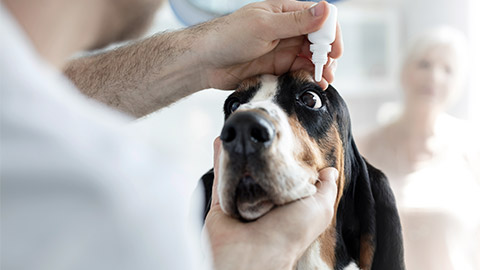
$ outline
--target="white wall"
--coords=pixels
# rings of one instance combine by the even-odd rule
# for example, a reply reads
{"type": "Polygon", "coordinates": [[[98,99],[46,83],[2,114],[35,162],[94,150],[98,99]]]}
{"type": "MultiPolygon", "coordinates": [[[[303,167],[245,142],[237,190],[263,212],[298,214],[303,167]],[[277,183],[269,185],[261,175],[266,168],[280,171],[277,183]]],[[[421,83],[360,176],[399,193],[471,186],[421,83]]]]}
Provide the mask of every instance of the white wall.
{"type": "MultiPolygon", "coordinates": [[[[223,123],[223,102],[231,91],[224,91],[209,89],[197,93],[133,123],[131,129],[134,132],[139,133],[145,137],[158,147],[163,154],[171,159],[173,163],[178,164],[182,171],[177,173],[184,176],[186,181],[190,181],[194,185],[203,174],[213,167],[213,141],[220,133],[223,123]]],[[[167,2],[159,12],[148,34],[152,34],[166,30],[170,31],[185,27],[176,17],[167,2]]],[[[163,165],[159,164],[159,170],[163,165]]]]}
{"type": "MultiPolygon", "coordinates": [[[[480,16],[479,0],[353,0],[342,2],[338,5],[358,9],[360,13],[363,8],[375,9],[380,13],[393,10],[398,20],[398,31],[396,40],[399,50],[398,61],[401,57],[402,49],[417,35],[433,27],[441,25],[449,25],[458,29],[464,33],[469,41],[471,49],[470,54],[477,54],[480,47],[478,40],[480,29],[478,19],[474,20],[480,16]]],[[[355,134],[362,134],[378,125],[379,120],[383,117],[377,113],[379,109],[386,113],[392,108],[398,107],[391,104],[401,104],[401,90],[396,75],[393,86],[386,85],[382,91],[377,91],[372,94],[363,92],[364,86],[359,87],[362,93],[354,95],[348,94],[343,96],[349,105],[355,134]],[[387,101],[389,104],[380,109],[387,101]]],[[[478,60],[470,63],[477,66],[476,72],[472,66],[470,77],[464,91],[465,95],[448,111],[454,116],[465,119],[471,119],[479,112],[473,108],[480,107],[480,97],[478,93],[480,83],[475,78],[479,76],[478,67],[478,60]]],[[[338,76],[335,84],[341,85],[343,80],[350,79],[338,76]]],[[[357,46],[357,44],[345,44],[345,50],[357,46]]],[[[343,64],[340,59],[339,70],[343,64]]],[[[396,66],[397,73],[400,67],[396,66]]]]}
{"type": "Polygon", "coordinates": [[[480,130],[480,61],[480,1],[476,0],[470,0],[469,16],[469,27],[470,47],[470,51],[472,55],[471,60],[472,58],[471,64],[470,89],[471,97],[469,106],[472,123],[478,123],[478,127],[480,130]]]}
{"type": "MultiPolygon", "coordinates": [[[[403,16],[404,34],[406,39],[413,36],[420,34],[424,31],[438,25],[449,25],[458,29],[466,35],[468,40],[471,40],[469,28],[470,11],[473,1],[467,0],[408,0],[403,0],[403,16]]],[[[465,95],[459,101],[449,112],[460,118],[468,118],[469,108],[469,100],[473,93],[472,85],[468,82],[466,88],[465,95]]],[[[480,9],[476,11],[480,14],[480,9]]]]}

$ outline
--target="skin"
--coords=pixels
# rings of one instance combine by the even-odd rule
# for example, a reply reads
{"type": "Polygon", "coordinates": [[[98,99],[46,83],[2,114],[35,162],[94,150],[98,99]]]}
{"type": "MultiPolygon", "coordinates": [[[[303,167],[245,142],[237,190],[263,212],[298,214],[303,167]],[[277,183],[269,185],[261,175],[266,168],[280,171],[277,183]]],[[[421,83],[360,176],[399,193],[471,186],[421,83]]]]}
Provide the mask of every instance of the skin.
{"type": "MultiPolygon", "coordinates": [[[[172,33],[157,35],[114,51],[72,61],[64,68],[66,73],[82,92],[115,108],[135,116],[140,117],[166,106],[186,96],[203,89],[213,88],[231,90],[236,88],[242,80],[258,74],[281,74],[287,71],[301,69],[314,70],[310,58],[309,44],[304,34],[318,30],[325,20],[325,16],[313,16],[309,8],[314,2],[276,1],[272,0],[248,5],[234,13],[194,27],[172,33]]],[[[337,27],[337,40],[332,45],[330,60],[325,67],[320,85],[325,89],[334,79],[335,59],[341,56],[343,49],[340,28],[337,27]]],[[[328,7],[322,1],[317,8],[324,9],[324,15],[328,15],[328,7]]]]}
{"type": "MultiPolygon", "coordinates": [[[[82,92],[117,109],[139,117],[159,109],[185,96],[206,88],[234,89],[241,81],[251,76],[263,73],[280,74],[289,70],[305,69],[313,70],[305,34],[319,30],[329,10],[323,2],[314,7],[312,2],[297,2],[286,0],[261,2],[249,5],[227,16],[187,29],[171,33],[157,35],[108,52],[67,62],[68,57],[79,51],[101,47],[114,41],[130,39],[146,28],[161,1],[147,0],[3,0],[5,5],[23,29],[40,56],[51,65],[65,72],[82,92]]],[[[326,169],[320,174],[316,195],[275,209],[255,222],[242,223],[227,216],[220,209],[215,189],[213,193],[214,202],[206,221],[206,229],[209,233],[216,269],[290,269],[299,257],[327,226],[326,221],[331,220],[336,192],[335,182],[338,172],[334,169],[326,169]]],[[[324,89],[333,79],[334,59],[341,56],[343,45],[339,28],[337,28],[337,39],[332,45],[331,59],[324,69],[324,78],[320,84],[324,89]]]]}
{"type": "MultiPolygon", "coordinates": [[[[225,214],[220,207],[217,191],[217,177],[214,178],[211,209],[205,220],[205,229],[210,238],[214,263],[217,269],[292,269],[295,264],[308,247],[328,226],[333,214],[336,195],[336,181],[338,177],[338,171],[334,168],[324,168],[319,175],[319,179],[316,184],[317,191],[314,195],[274,209],[254,222],[244,223],[225,214]]],[[[218,137],[214,143],[214,165],[215,175],[218,175],[219,160],[221,149],[221,141],[218,137]]]]}
{"type": "Polygon", "coordinates": [[[446,110],[455,95],[460,89],[460,82],[459,67],[455,57],[455,53],[453,49],[446,45],[438,45],[431,48],[420,56],[407,62],[403,70],[402,77],[402,83],[406,100],[406,105],[407,111],[414,111],[414,113],[420,113],[435,116],[446,110]]]}

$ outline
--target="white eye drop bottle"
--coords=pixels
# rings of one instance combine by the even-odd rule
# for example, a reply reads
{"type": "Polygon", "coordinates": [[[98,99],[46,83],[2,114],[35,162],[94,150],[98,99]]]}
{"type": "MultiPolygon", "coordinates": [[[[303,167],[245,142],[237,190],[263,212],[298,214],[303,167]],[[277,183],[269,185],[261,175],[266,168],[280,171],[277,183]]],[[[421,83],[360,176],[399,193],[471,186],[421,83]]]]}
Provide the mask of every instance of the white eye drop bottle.
{"type": "Polygon", "coordinates": [[[334,42],[336,34],[337,18],[337,9],[333,4],[328,4],[329,11],[328,16],[321,29],[315,32],[308,34],[308,38],[311,43],[310,48],[311,53],[312,51],[312,61],[315,66],[315,81],[320,82],[322,78],[323,67],[328,61],[328,54],[331,50],[331,44],[334,42]]]}

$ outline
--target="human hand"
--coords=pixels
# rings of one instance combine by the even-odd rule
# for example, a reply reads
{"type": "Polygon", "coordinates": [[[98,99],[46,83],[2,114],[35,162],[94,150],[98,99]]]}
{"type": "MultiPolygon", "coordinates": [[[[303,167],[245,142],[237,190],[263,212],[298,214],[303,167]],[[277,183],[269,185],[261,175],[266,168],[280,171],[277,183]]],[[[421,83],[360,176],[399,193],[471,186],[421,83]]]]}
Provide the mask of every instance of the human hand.
{"type": "MultiPolygon", "coordinates": [[[[216,269],[291,269],[297,261],[310,245],[328,226],[332,220],[336,195],[336,180],[339,172],[333,168],[326,168],[321,171],[319,177],[320,181],[316,182],[317,192],[312,196],[275,208],[265,215],[255,221],[247,223],[242,222],[227,215],[221,210],[217,193],[217,177],[214,178],[211,208],[206,218],[205,227],[210,239],[213,258],[216,269]]],[[[214,144],[214,168],[215,176],[218,175],[218,161],[221,149],[221,141],[217,138],[214,144]]]]}
{"type": "MultiPolygon", "coordinates": [[[[329,10],[327,2],[321,2],[314,6],[315,2],[301,2],[289,0],[268,0],[264,2],[252,3],[227,16],[216,19],[202,26],[204,36],[197,45],[201,48],[202,62],[205,66],[207,87],[222,89],[233,89],[244,79],[260,74],[269,74],[280,75],[286,72],[301,69],[314,70],[306,34],[319,30],[328,16],[329,10]]],[[[333,80],[336,63],[335,59],[341,56],[343,49],[343,44],[340,27],[337,23],[336,38],[332,45],[328,63],[324,66],[323,75],[320,85],[325,90],[333,80]]]]}

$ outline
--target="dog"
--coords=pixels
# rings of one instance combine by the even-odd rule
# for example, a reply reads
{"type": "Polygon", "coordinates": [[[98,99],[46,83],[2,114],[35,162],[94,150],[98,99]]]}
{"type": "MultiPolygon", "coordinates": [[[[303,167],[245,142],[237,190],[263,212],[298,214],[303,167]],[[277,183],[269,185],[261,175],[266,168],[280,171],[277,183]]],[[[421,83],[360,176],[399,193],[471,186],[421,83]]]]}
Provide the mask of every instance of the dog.
{"type": "MultiPolygon", "coordinates": [[[[384,174],[369,164],[359,153],[352,136],[350,118],[346,104],[337,91],[331,85],[324,91],[315,83],[310,72],[298,71],[279,76],[265,75],[245,80],[234,93],[227,98],[224,105],[225,123],[220,136],[223,148],[219,163],[219,180],[217,189],[221,208],[227,214],[247,222],[257,219],[275,207],[314,194],[319,171],[326,167],[335,167],[339,172],[334,214],[331,224],[307,250],[296,264],[296,270],[317,269],[334,269],[391,270],[404,269],[403,244],[400,221],[393,193],[384,174]]],[[[213,177],[213,169],[202,177],[206,197],[205,217],[209,210],[213,177]]]]}

